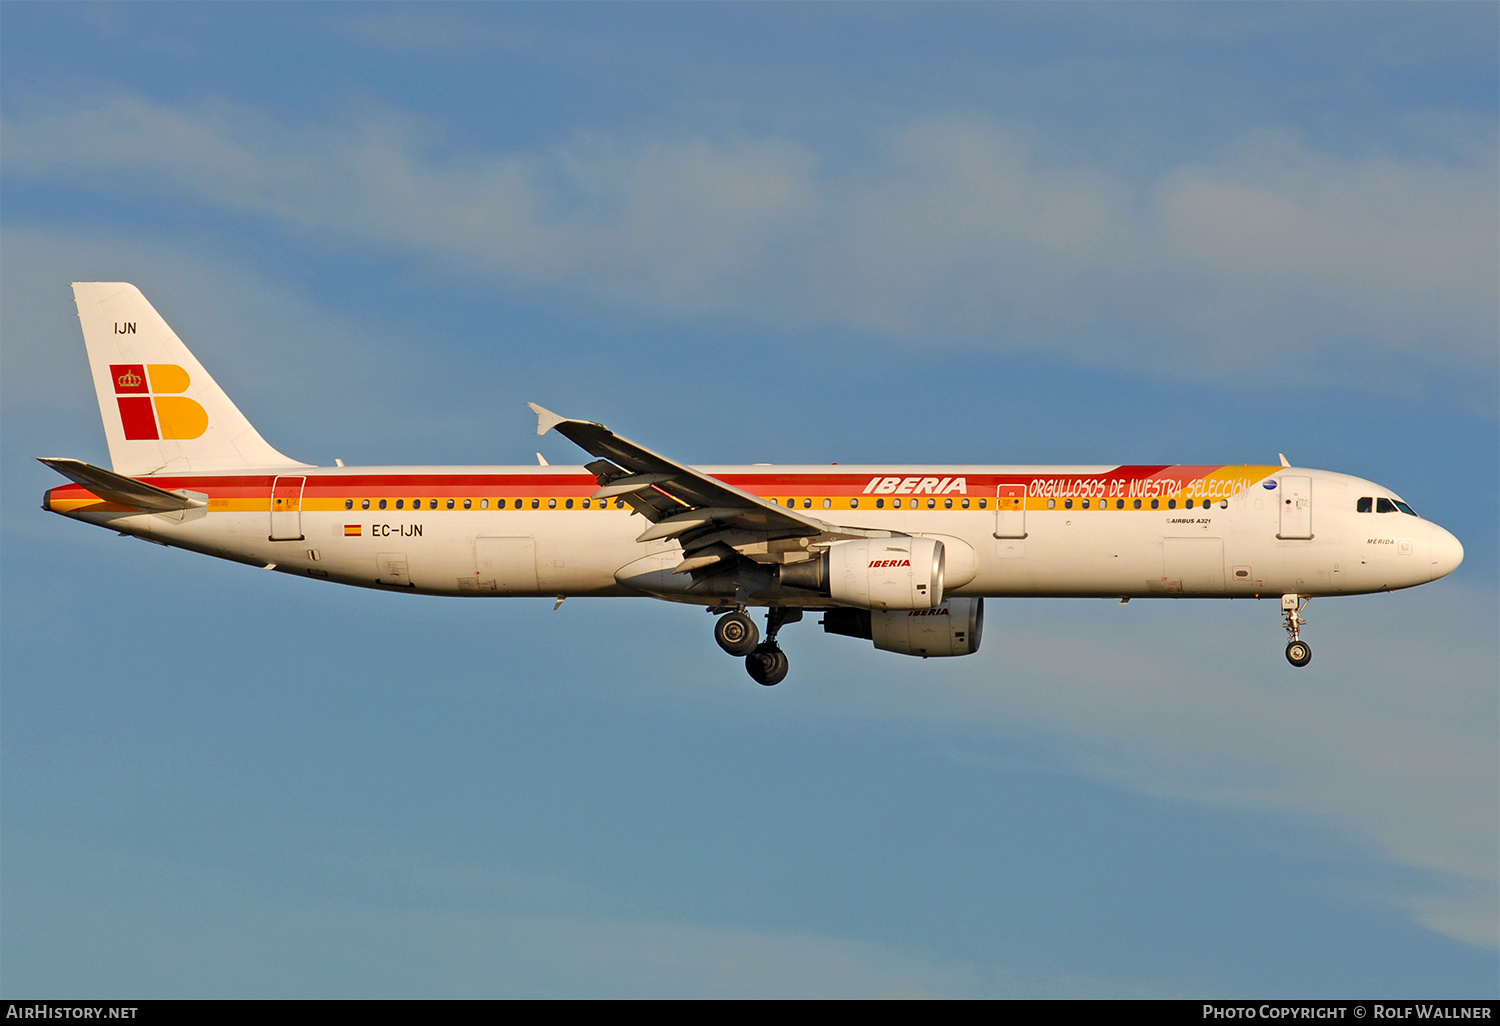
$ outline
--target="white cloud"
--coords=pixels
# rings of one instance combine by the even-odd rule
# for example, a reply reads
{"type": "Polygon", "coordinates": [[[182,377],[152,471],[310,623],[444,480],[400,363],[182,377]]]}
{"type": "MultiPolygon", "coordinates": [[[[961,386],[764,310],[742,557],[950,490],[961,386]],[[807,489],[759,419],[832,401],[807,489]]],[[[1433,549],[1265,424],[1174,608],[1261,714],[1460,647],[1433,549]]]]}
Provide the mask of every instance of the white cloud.
{"type": "Polygon", "coordinates": [[[1163,238],[1169,253],[1182,266],[1200,268],[1214,287],[1213,299],[1264,325],[1283,349],[1291,351],[1299,339],[1318,343],[1333,332],[1353,333],[1375,349],[1405,349],[1435,339],[1458,361],[1482,363],[1495,355],[1496,207],[1492,168],[1486,185],[1479,170],[1413,166],[1378,157],[1347,164],[1306,150],[1277,133],[1254,133],[1218,163],[1179,167],[1162,184],[1159,200],[1163,238]],[[1403,334],[1392,333],[1385,325],[1401,325],[1403,334]]]}
{"type": "MultiPolygon", "coordinates": [[[[1423,885],[1364,897],[1401,908],[1428,927],[1472,943],[1500,946],[1500,709],[1495,594],[1442,583],[1422,592],[1313,602],[1309,637],[1319,654],[1308,671],[1293,671],[1281,661],[1278,610],[1266,603],[1134,603],[1123,609],[1102,603],[988,602],[983,652],[969,660],[925,668],[921,687],[872,668],[878,687],[858,676],[866,667],[797,667],[798,673],[826,674],[832,685],[822,692],[830,704],[906,719],[924,718],[1035,731],[1060,743],[1064,765],[1129,790],[1210,805],[1267,810],[1323,826],[1358,842],[1391,864],[1419,870],[1423,885]]],[[[836,655],[822,645],[811,654],[818,662],[836,655]]]]}
{"type": "MultiPolygon", "coordinates": [[[[1059,973],[938,962],[882,945],[807,932],[745,929],[649,919],[578,914],[516,914],[502,910],[518,882],[529,890],[535,879],[504,879],[423,860],[417,871],[458,882],[452,894],[414,903],[409,880],[391,879],[382,902],[272,899],[237,874],[114,851],[79,852],[76,845],[39,843],[30,836],[12,839],[8,871],[28,881],[27,894],[8,909],[8,925],[28,936],[27,948],[6,964],[9,983],[39,991],[84,987],[149,996],[715,998],[1162,997],[1135,983],[1059,973]]],[[[361,880],[372,876],[371,864],[341,865],[344,874],[361,880]]]]}
{"type": "MultiPolygon", "coordinates": [[[[1208,160],[1167,169],[1143,196],[1100,168],[1046,164],[1013,133],[981,118],[929,118],[893,130],[864,162],[829,170],[831,154],[776,137],[633,139],[587,136],[545,151],[482,154],[449,152],[411,117],[385,113],[353,126],[277,125],[251,109],[218,103],[179,109],[126,98],[66,112],[8,118],[4,128],[4,167],[11,176],[64,178],[101,190],[184,191],[200,204],[273,217],[295,229],[417,252],[450,267],[518,284],[603,298],[667,314],[722,313],[796,326],[823,324],[873,330],[921,344],[952,342],[1170,370],[1192,376],[1318,374],[1319,354],[1406,355],[1452,368],[1493,368],[1497,335],[1496,164],[1492,146],[1468,165],[1429,166],[1381,157],[1335,159],[1275,132],[1256,132],[1208,160]]],[[[1406,373],[1404,365],[1376,360],[1337,369],[1344,378],[1371,381],[1406,373]]]]}
{"type": "Polygon", "coordinates": [[[69,283],[80,280],[129,281],[138,285],[267,439],[290,453],[328,465],[336,455],[359,460],[355,447],[367,443],[368,425],[380,423],[393,404],[443,374],[419,341],[399,338],[388,326],[331,314],[289,283],[272,281],[245,264],[224,258],[199,244],[185,247],[134,234],[87,234],[8,228],[0,261],[0,354],[7,429],[12,447],[30,438],[31,455],[62,451],[82,458],[105,459],[104,441],[69,283]],[[321,443],[344,446],[335,453],[308,448],[321,443]],[[337,405],[328,402],[328,390],[335,381],[339,390],[337,405]],[[398,376],[385,372],[390,366],[403,368],[398,376]]]}

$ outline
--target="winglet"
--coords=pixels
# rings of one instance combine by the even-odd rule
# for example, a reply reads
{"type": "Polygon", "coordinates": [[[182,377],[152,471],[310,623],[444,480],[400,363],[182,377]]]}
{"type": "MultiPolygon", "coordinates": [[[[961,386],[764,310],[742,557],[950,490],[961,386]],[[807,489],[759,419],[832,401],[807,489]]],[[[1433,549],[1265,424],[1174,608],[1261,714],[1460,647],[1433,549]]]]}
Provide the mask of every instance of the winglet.
{"type": "Polygon", "coordinates": [[[544,435],[555,426],[569,419],[554,413],[535,403],[527,403],[531,410],[537,414],[538,418],[537,436],[544,435]]]}
{"type": "Polygon", "coordinates": [[[1278,453],[1280,464],[1283,468],[1290,468],[1291,465],[1284,454],[1278,453]]]}

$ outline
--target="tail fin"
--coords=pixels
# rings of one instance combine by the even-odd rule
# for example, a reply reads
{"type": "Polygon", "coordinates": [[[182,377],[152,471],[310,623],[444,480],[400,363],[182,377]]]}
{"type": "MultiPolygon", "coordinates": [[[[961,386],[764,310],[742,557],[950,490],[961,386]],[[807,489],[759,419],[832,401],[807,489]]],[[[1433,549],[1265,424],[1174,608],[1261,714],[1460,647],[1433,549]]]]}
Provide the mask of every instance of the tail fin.
{"type": "Polygon", "coordinates": [[[307,466],[285,456],[267,444],[137,288],[131,284],[75,282],[73,288],[114,471],[133,477],[161,473],[207,472],[307,466]]]}

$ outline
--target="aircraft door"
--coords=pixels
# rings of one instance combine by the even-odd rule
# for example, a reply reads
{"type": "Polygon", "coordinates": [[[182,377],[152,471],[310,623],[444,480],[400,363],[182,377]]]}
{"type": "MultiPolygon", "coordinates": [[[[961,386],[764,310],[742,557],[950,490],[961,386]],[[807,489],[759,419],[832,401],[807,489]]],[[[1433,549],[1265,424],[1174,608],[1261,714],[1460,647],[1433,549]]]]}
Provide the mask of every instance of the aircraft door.
{"type": "Polygon", "coordinates": [[[1277,537],[1284,539],[1309,539],[1313,537],[1311,523],[1311,478],[1306,476],[1284,476],[1279,479],[1279,492],[1280,524],[1277,537]]]}
{"type": "Polygon", "coordinates": [[[1026,537],[1025,518],[1025,501],[1027,490],[1026,485],[1001,485],[997,487],[995,539],[1022,539],[1026,537]]]}
{"type": "Polygon", "coordinates": [[[301,540],[303,536],[300,517],[303,490],[305,485],[305,477],[278,477],[273,480],[271,503],[270,526],[270,540],[301,540]]]}

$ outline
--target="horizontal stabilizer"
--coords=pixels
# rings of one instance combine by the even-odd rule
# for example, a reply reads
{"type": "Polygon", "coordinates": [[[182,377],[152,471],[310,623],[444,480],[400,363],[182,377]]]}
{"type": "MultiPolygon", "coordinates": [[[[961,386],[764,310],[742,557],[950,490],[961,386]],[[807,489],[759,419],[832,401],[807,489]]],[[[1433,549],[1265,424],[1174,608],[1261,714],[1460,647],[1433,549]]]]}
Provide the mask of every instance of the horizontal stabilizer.
{"type": "Polygon", "coordinates": [[[41,462],[105,500],[133,507],[146,512],[165,513],[207,507],[207,502],[182,493],[170,491],[78,460],[67,458],[38,458],[41,462]]]}

